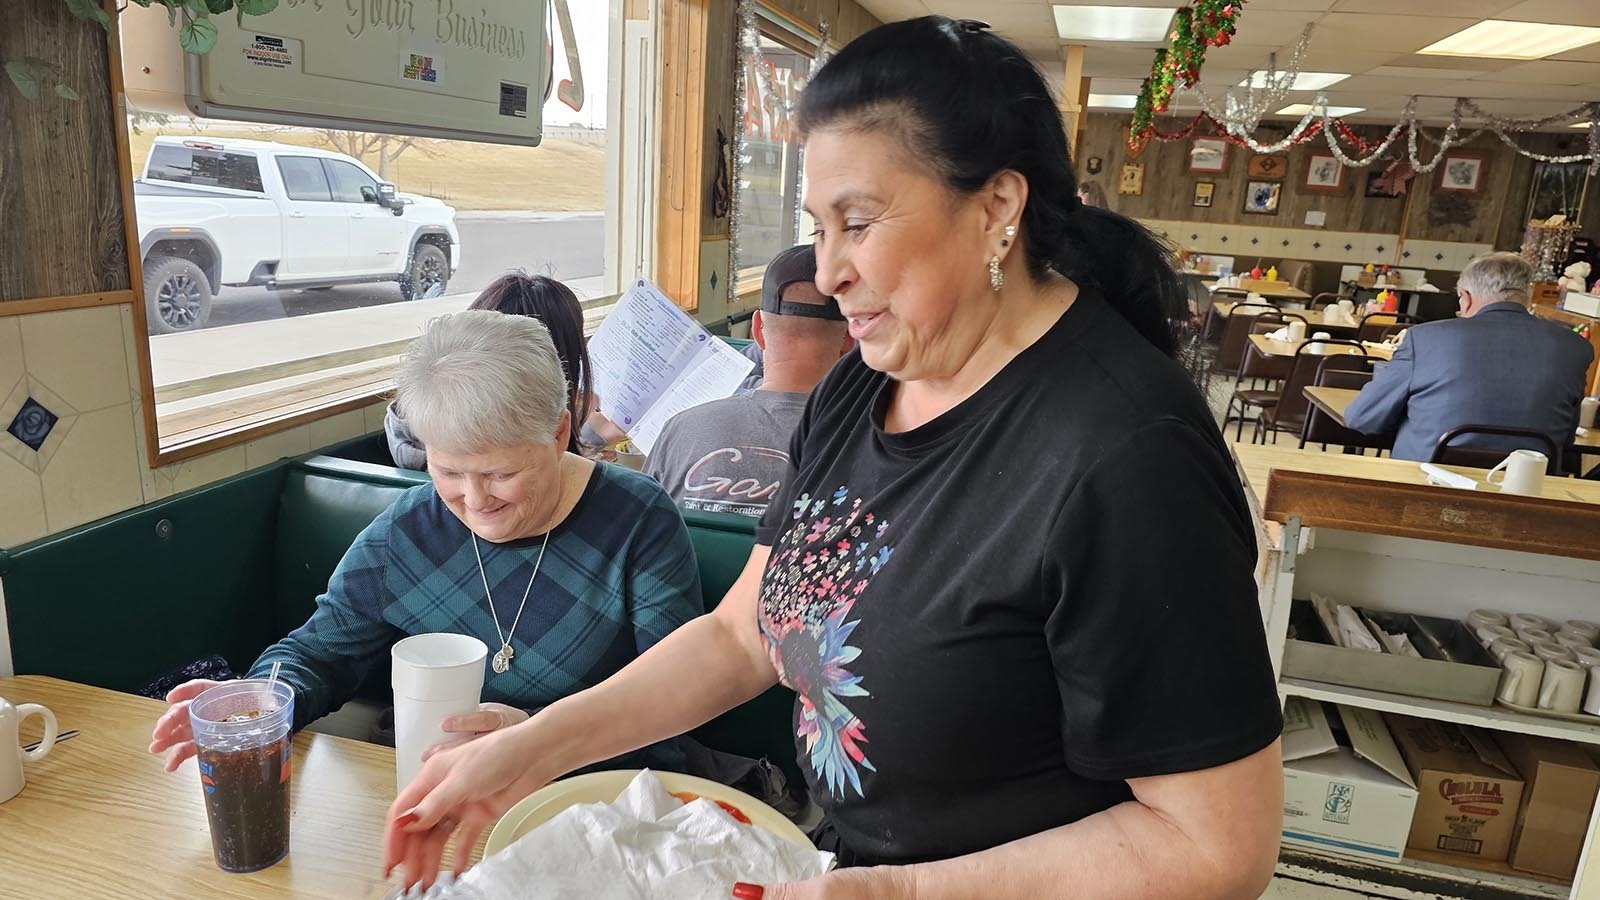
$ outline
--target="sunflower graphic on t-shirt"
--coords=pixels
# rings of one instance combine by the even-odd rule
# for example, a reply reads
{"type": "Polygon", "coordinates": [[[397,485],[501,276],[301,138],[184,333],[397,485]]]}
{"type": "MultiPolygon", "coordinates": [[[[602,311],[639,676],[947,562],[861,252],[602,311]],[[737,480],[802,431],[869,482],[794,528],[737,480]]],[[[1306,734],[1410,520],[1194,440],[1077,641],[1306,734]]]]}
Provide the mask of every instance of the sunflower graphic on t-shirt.
{"type": "Polygon", "coordinates": [[[776,541],[762,585],[760,623],[765,644],[782,682],[796,692],[800,701],[795,727],[806,748],[806,760],[818,780],[837,798],[848,789],[863,797],[859,770],[876,771],[867,757],[865,725],[846,704],[846,698],[872,696],[849,667],[863,651],[848,643],[861,619],[849,620],[854,607],[869,582],[888,562],[894,551],[884,540],[889,525],[863,509],[860,499],[850,500],[848,489],[841,486],[826,500],[803,493],[793,504],[790,528],[776,541]]]}

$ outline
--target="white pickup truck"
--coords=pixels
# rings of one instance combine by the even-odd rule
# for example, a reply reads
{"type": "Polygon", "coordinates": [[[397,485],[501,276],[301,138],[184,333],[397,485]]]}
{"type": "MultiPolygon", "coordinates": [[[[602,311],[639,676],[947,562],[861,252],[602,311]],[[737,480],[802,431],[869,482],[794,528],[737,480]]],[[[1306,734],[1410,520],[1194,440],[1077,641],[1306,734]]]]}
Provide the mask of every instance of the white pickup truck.
{"type": "Polygon", "coordinates": [[[204,328],[221,286],[311,289],[366,282],[396,282],[406,300],[439,295],[459,265],[459,237],[452,208],[437,199],[398,193],[357,160],[343,154],[284,144],[247,140],[188,139],[163,135],[155,140],[142,177],[134,183],[149,331],[156,334],[204,328]]]}

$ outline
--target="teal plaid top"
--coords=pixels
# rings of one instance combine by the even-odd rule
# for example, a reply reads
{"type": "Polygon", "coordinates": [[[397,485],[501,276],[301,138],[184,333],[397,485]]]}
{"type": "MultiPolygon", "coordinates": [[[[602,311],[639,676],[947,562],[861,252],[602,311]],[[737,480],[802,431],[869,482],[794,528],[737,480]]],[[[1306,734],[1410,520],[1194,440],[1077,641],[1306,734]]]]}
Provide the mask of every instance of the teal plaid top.
{"type": "MultiPolygon", "coordinates": [[[[553,532],[512,643],[516,658],[508,671],[498,675],[486,664],[482,698],[532,711],[605,680],[675,629],[704,612],[695,556],[686,527],[667,493],[653,480],[628,468],[598,463],[576,507],[553,532]]],[[[282,661],[280,676],[295,688],[295,728],[301,728],[349,700],[366,674],[400,638],[421,633],[452,632],[478,637],[495,653],[499,643],[467,527],[450,512],[431,484],[410,489],[362,531],[335,570],[309,621],[263,652],[248,677],[266,677],[274,661],[282,661]]],[[[484,568],[503,628],[511,625],[544,541],[542,536],[497,544],[479,540],[484,568]]],[[[681,771],[676,747],[659,748],[642,762],[681,771]]]]}

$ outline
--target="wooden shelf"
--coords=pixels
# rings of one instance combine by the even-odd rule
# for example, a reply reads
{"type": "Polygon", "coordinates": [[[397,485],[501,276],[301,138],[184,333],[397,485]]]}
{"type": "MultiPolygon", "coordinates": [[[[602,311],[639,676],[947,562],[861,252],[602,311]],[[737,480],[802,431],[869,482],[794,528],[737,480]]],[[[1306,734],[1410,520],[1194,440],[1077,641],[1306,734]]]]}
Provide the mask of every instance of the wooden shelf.
{"type": "Polygon", "coordinates": [[[1409,849],[1405,858],[1393,862],[1349,856],[1286,844],[1280,852],[1278,874],[1287,878],[1331,887],[1362,891],[1369,896],[1439,897],[1441,888],[1448,886],[1450,897],[1519,898],[1568,898],[1572,884],[1516,871],[1504,865],[1465,866],[1446,861],[1448,854],[1426,854],[1409,849]],[[1398,889],[1399,893],[1373,894],[1374,884],[1398,889]]]}
{"type": "MultiPolygon", "coordinates": [[[[1592,501],[1598,492],[1591,482],[1546,477],[1546,496],[1528,497],[1385,480],[1369,471],[1330,474],[1271,468],[1262,508],[1265,518],[1282,523],[1297,516],[1304,525],[1600,561],[1600,542],[1593,538],[1600,530],[1600,504],[1592,501]]],[[[1378,460],[1348,457],[1367,470],[1378,460]]]]}
{"type": "Polygon", "coordinates": [[[1532,715],[1501,707],[1488,707],[1329,684],[1284,676],[1280,681],[1280,691],[1285,694],[1386,712],[1464,724],[1493,730],[1533,735],[1600,745],[1600,717],[1590,724],[1532,715]]]}

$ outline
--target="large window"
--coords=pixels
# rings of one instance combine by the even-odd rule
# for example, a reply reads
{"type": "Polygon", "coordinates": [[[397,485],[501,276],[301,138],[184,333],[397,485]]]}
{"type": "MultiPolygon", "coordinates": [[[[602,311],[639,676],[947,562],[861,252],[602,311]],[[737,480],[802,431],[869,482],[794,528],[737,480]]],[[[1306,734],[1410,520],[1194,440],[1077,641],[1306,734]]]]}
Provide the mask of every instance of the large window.
{"type": "MultiPolygon", "coordinates": [[[[572,287],[581,300],[600,301],[607,281],[607,233],[608,111],[623,107],[607,94],[622,83],[609,77],[612,38],[623,31],[611,18],[614,4],[569,1],[572,29],[555,28],[541,146],[525,147],[287,125],[263,125],[136,111],[130,114],[129,156],[136,182],[133,214],[139,231],[160,453],[167,459],[365,402],[387,389],[397,354],[432,318],[467,307],[490,282],[515,269],[550,276],[572,287]]],[[[123,63],[131,72],[148,63],[130,43],[123,63]]]]}
{"type": "Polygon", "coordinates": [[[745,59],[746,106],[742,131],[743,181],[739,188],[740,268],[745,271],[758,270],[785,248],[808,240],[801,230],[802,154],[790,113],[813,63],[810,53],[795,48],[800,42],[778,26],[762,22],[761,57],[745,59]]]}

